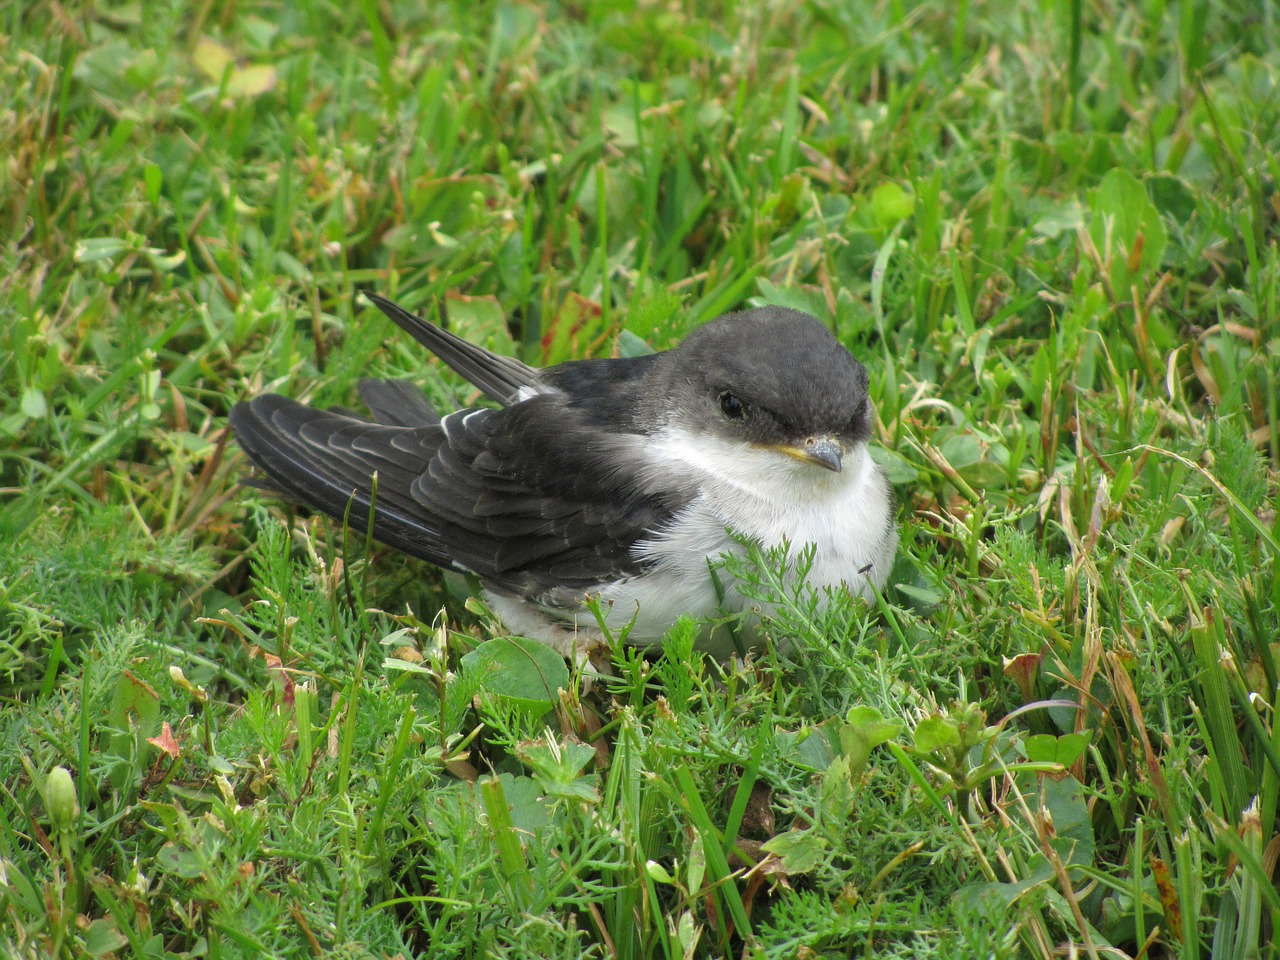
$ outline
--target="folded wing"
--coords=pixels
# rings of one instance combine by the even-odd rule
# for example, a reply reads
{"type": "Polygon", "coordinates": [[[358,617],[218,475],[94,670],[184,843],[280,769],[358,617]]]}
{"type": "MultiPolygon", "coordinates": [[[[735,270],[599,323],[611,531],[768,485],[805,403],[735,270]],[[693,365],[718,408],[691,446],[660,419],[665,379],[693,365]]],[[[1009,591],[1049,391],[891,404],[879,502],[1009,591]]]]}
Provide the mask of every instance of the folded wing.
{"type": "Polygon", "coordinates": [[[585,409],[565,404],[556,396],[538,396],[502,410],[470,409],[439,418],[411,386],[397,381],[364,381],[360,392],[378,419],[372,422],[344,411],[316,410],[277,395],[264,395],[235,406],[229,419],[243,449],[281,491],[361,530],[367,525],[376,474],[373,532],[379,541],[440,566],[475,572],[489,587],[533,600],[566,588],[586,592],[601,584],[641,573],[645,562],[632,557],[630,546],[659,528],[688,500],[687,496],[643,488],[639,471],[625,468],[629,449],[639,438],[600,431],[585,409]]]}
{"type": "Polygon", "coordinates": [[[540,371],[513,358],[497,355],[463,339],[438,326],[428,323],[408,312],[391,301],[376,294],[365,292],[365,296],[389,318],[458,373],[492,399],[506,406],[525,396],[545,389],[540,380],[540,371]]]}

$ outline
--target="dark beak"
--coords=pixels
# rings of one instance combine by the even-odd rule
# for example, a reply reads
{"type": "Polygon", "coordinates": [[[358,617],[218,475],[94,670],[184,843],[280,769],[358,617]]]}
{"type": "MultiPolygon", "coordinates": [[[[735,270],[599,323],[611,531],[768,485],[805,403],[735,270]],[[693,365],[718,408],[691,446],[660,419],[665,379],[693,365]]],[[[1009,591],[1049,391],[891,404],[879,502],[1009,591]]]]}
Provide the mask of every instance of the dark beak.
{"type": "Polygon", "coordinates": [[[842,446],[837,439],[825,436],[807,438],[799,444],[785,444],[772,447],[776,451],[799,461],[813,464],[838,473],[842,467],[842,446]]]}

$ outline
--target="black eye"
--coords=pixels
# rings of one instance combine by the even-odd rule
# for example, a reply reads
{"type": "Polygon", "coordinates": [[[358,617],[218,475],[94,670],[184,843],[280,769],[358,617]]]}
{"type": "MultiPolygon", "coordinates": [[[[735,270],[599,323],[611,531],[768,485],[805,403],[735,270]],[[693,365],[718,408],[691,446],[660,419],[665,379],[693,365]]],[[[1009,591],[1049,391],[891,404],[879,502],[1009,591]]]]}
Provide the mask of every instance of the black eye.
{"type": "Polygon", "coordinates": [[[746,412],[746,404],[741,401],[735,394],[726,391],[720,394],[719,399],[720,406],[724,414],[731,419],[739,419],[745,416],[746,412]]]}

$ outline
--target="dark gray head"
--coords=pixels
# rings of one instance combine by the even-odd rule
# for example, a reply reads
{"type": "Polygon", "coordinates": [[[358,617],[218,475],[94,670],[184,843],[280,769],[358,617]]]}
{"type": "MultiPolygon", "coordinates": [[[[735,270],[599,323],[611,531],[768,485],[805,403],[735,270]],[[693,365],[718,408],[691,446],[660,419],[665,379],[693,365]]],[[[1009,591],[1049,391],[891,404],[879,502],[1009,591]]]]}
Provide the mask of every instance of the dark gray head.
{"type": "Polygon", "coordinates": [[[662,363],[655,373],[664,398],[692,430],[711,431],[717,438],[775,451],[790,457],[839,471],[841,454],[870,439],[871,413],[867,395],[868,377],[864,368],[821,322],[806,313],[772,306],[722,316],[693,331],[678,347],[662,355],[662,363]]]}

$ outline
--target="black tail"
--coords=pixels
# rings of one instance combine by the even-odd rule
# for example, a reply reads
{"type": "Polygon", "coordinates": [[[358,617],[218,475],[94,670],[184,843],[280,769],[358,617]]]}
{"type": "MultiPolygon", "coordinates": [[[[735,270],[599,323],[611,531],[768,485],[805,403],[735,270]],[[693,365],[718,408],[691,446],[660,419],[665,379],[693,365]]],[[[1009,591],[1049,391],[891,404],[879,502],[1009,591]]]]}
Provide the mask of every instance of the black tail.
{"type": "Polygon", "coordinates": [[[513,358],[496,355],[449,332],[441,327],[430,324],[409,313],[391,301],[376,294],[365,292],[365,296],[389,318],[435,354],[446,364],[492,399],[505,406],[513,403],[521,390],[537,390],[539,386],[539,371],[513,358]]]}
{"type": "Polygon", "coordinates": [[[243,450],[283,494],[311,506],[340,521],[348,519],[353,529],[363,531],[368,521],[377,475],[374,536],[385,544],[438,565],[462,570],[443,549],[441,535],[412,494],[413,483],[426,473],[445,436],[437,418],[429,425],[378,424],[341,412],[316,410],[280,396],[267,394],[235,405],[228,419],[243,450]]]}

